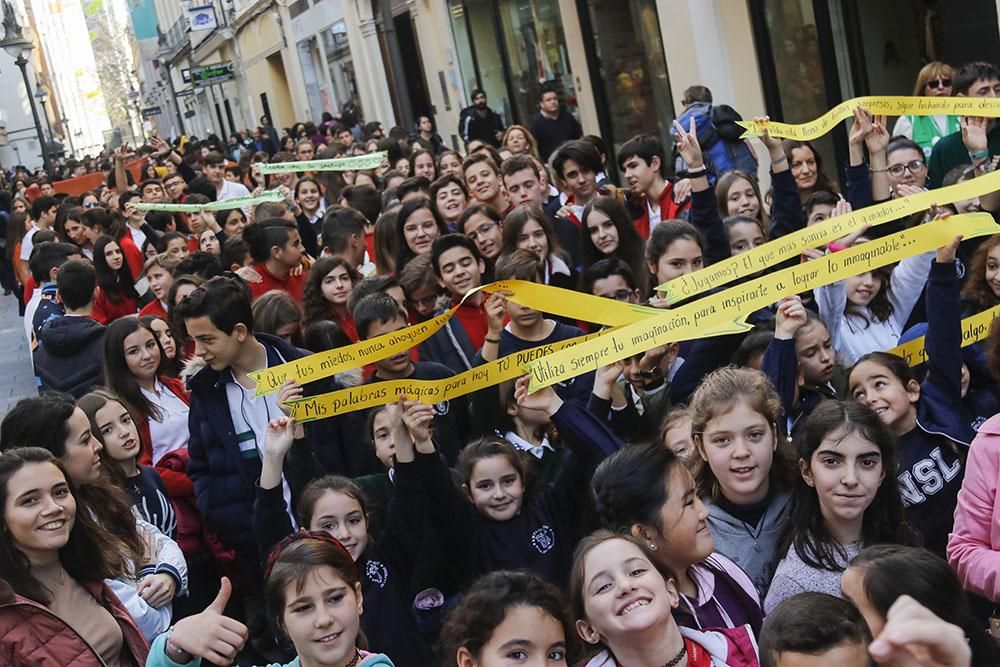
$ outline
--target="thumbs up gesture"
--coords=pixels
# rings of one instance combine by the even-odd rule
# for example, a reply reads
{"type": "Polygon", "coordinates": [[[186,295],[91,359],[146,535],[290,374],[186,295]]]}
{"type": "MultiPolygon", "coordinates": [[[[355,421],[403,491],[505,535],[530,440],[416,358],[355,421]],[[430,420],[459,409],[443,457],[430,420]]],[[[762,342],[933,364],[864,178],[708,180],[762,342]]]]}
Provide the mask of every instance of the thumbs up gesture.
{"type": "Polygon", "coordinates": [[[248,631],[245,625],[223,615],[232,593],[232,586],[228,578],[223,576],[219,593],[213,601],[202,613],[180,620],[170,632],[165,650],[166,655],[175,662],[185,663],[196,657],[203,658],[217,665],[230,665],[247,639],[248,631]]]}

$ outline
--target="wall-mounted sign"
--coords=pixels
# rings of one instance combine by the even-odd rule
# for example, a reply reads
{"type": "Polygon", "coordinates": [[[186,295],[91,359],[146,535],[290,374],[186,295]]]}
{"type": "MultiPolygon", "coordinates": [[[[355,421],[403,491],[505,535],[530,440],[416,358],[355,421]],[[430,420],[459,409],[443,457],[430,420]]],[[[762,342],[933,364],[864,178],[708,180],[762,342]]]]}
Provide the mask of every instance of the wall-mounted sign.
{"type": "Polygon", "coordinates": [[[193,6],[188,7],[188,16],[191,32],[211,30],[217,28],[217,20],[213,6],[209,5],[193,6]]]}
{"type": "Polygon", "coordinates": [[[195,67],[191,68],[191,83],[197,87],[204,87],[234,79],[234,67],[231,61],[225,62],[211,65],[195,67]]]}

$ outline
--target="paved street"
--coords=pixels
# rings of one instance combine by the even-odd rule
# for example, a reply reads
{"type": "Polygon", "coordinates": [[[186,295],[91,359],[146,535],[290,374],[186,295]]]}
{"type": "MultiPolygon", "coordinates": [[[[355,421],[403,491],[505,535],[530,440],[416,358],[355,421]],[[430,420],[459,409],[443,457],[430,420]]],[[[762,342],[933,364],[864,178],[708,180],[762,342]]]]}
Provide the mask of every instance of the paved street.
{"type": "Polygon", "coordinates": [[[29,347],[24,335],[22,320],[18,315],[16,299],[12,296],[0,297],[0,377],[3,381],[0,385],[0,418],[21,398],[36,395],[36,391],[29,347]]]}

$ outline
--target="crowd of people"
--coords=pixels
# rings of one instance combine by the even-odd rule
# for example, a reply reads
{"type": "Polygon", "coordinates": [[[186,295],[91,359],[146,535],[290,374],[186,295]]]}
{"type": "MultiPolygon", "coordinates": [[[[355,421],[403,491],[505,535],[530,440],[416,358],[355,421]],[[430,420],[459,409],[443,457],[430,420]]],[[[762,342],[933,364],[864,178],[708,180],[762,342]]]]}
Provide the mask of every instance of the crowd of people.
{"type": "MultiPolygon", "coordinates": [[[[1000,124],[980,117],[903,117],[893,125],[859,107],[849,128],[849,163],[830,169],[811,143],[763,136],[753,142],[705,137],[704,126],[734,117],[701,85],[687,90],[670,147],[653,134],[633,137],[612,156],[600,137],[585,135],[547,87],[535,123],[505,127],[479,90],[461,116],[465,153],[447,149],[425,117],[414,134],[349,115],[291,127],[281,139],[268,122],[246,137],[150,141],[137,152],[121,145],[108,156],[103,185],[79,195],[60,194],[58,182],[20,174],[0,196],[6,222],[4,285],[19,301],[40,394],[12,407],[0,424],[0,663],[16,665],[300,664],[307,667],[558,665],[590,666],[997,665],[1000,655],[988,630],[1000,597],[1000,326],[982,343],[963,346],[960,320],[1000,306],[1000,235],[964,240],[782,300],[748,315],[750,331],[659,346],[530,394],[527,376],[431,405],[404,395],[381,406],[296,424],[290,401],[366,383],[444,379],[509,355],[599,331],[601,325],[525,307],[504,291],[469,291],[494,281],[519,279],[632,304],[671,305],[657,286],[851,210],[986,176],[1000,161],[1000,124]],[[257,395],[254,372],[404,330],[456,306],[455,316],[415,347],[306,385],[290,378],[276,393],[257,395]],[[388,155],[378,168],[349,171],[295,169],[263,175],[259,166],[379,153],[388,155]],[[285,198],[242,208],[174,213],[138,204],[208,204],[273,190],[285,198]],[[922,336],[927,361],[912,368],[892,348],[922,336]],[[144,162],[137,180],[128,167],[138,155],[144,162]]],[[[914,94],[1000,97],[1000,69],[975,61],[957,68],[930,62],[918,75],[914,94]]],[[[802,263],[957,213],[1000,211],[997,191],[854,232],[793,260],[802,263]]]]}

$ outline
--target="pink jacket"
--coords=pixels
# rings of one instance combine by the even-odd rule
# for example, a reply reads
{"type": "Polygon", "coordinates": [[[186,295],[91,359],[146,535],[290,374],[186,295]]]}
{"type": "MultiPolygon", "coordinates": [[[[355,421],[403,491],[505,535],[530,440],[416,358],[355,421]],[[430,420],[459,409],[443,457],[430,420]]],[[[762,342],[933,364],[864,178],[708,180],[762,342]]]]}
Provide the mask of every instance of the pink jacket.
{"type": "Polygon", "coordinates": [[[948,562],[959,576],[965,589],[983,596],[993,601],[1000,601],[1000,495],[997,490],[1000,483],[1000,415],[996,415],[982,425],[970,448],[963,484],[959,492],[953,527],[947,549],[948,562]]]}
{"type": "MultiPolygon", "coordinates": [[[[78,667],[100,667],[105,664],[84,639],[62,620],[38,602],[17,595],[6,581],[0,580],[0,664],[13,667],[61,667],[67,665],[78,667]]],[[[83,585],[113,616],[122,630],[124,642],[123,653],[129,653],[135,665],[144,665],[148,652],[148,645],[126,609],[105,583],[89,583],[83,585]]]]}

